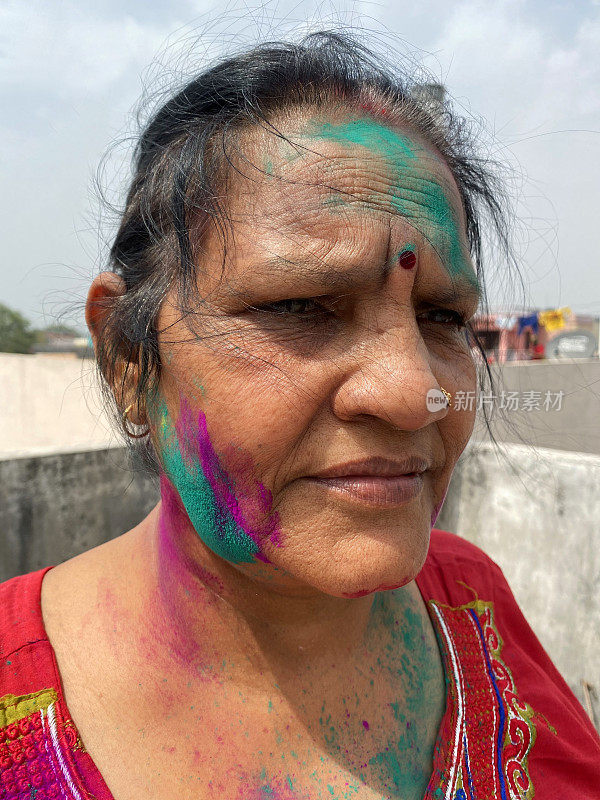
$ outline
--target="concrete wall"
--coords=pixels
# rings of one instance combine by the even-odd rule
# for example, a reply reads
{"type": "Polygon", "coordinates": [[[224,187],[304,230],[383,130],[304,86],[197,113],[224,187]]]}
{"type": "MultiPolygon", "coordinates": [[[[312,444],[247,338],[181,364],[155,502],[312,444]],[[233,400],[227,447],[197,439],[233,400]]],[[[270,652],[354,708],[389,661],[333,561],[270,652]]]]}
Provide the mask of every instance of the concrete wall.
{"type": "MultiPolygon", "coordinates": [[[[524,613],[557,666],[582,702],[582,680],[595,687],[594,704],[596,723],[600,723],[600,491],[600,456],[506,445],[501,458],[490,444],[471,443],[457,464],[437,526],[455,532],[478,544],[501,566],[524,613]]],[[[158,500],[158,486],[146,477],[131,474],[125,448],[111,448],[0,460],[0,579],[59,562],[132,528],[158,500]]]]}
{"type": "Polygon", "coordinates": [[[36,455],[0,461],[0,581],[51,564],[56,564],[125,532],[137,524],[157,502],[159,494],[157,486],[147,477],[132,473],[127,448],[105,448],[85,451],[36,455]]]}
{"type": "Polygon", "coordinates": [[[79,359],[69,354],[43,355],[0,354],[0,457],[12,454],[25,453],[33,449],[48,448],[53,451],[76,447],[81,448],[116,445],[117,440],[103,411],[95,373],[95,361],[88,359],[79,359]]]}
{"type": "Polygon", "coordinates": [[[503,445],[501,455],[493,445],[471,442],[455,468],[444,506],[436,523],[437,527],[455,532],[481,547],[502,569],[526,617],[559,670],[580,700],[584,701],[583,680],[595,687],[592,699],[596,724],[600,724],[600,456],[516,445],[503,445]]]}
{"type": "MultiPolygon", "coordinates": [[[[517,392],[520,400],[519,410],[506,412],[503,418],[498,414],[491,428],[499,441],[530,444],[536,446],[571,451],[600,454],[600,360],[572,360],[567,362],[533,361],[490,365],[492,373],[498,382],[497,391],[517,392]],[[553,398],[556,392],[564,391],[559,409],[544,410],[543,401],[546,391],[551,391],[553,398]],[[540,410],[521,410],[526,392],[541,392],[534,397],[541,399],[540,410]]],[[[490,440],[480,415],[472,438],[476,440],[490,440]]],[[[498,401],[494,401],[494,414],[498,408],[498,401]]]]}

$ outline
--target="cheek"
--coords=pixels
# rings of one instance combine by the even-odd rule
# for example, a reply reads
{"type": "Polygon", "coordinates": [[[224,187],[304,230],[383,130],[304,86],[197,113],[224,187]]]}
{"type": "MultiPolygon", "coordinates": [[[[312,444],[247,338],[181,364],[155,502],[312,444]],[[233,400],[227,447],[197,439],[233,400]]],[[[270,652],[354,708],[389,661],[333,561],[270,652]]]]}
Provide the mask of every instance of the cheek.
{"type": "MultiPolygon", "coordinates": [[[[272,498],[269,490],[256,480],[251,457],[244,450],[230,446],[217,452],[212,443],[204,411],[192,408],[188,399],[181,395],[177,412],[170,412],[165,402],[159,398],[151,412],[155,444],[164,473],[162,477],[163,488],[169,483],[177,491],[190,522],[204,543],[219,556],[233,563],[251,563],[257,560],[267,561],[263,551],[266,540],[275,546],[281,545],[278,524],[278,515],[272,511],[272,498]]],[[[177,505],[164,503],[165,513],[167,517],[177,505]]],[[[175,524],[176,520],[170,519],[166,523],[175,524]]]]}
{"type": "Polygon", "coordinates": [[[466,445],[473,431],[476,416],[477,402],[477,374],[475,364],[466,344],[459,350],[453,347],[451,356],[447,352],[445,357],[439,360],[434,370],[437,379],[441,386],[452,394],[452,406],[447,415],[437,423],[444,445],[451,470],[454,466],[456,461],[466,445]]]}
{"type": "Polygon", "coordinates": [[[328,369],[323,362],[293,357],[288,353],[261,353],[258,349],[251,352],[240,349],[236,356],[227,360],[226,372],[218,374],[217,370],[210,370],[210,379],[205,381],[205,396],[203,406],[210,421],[218,419],[219,428],[215,442],[221,451],[233,442],[250,455],[255,475],[273,490],[275,479],[296,450],[298,444],[331,394],[331,364],[328,369]]]}
{"type": "Polygon", "coordinates": [[[473,431],[476,413],[474,402],[471,410],[456,406],[456,391],[453,395],[453,407],[446,418],[439,423],[441,434],[445,444],[448,456],[452,458],[453,462],[452,467],[464,449],[473,431]]]}

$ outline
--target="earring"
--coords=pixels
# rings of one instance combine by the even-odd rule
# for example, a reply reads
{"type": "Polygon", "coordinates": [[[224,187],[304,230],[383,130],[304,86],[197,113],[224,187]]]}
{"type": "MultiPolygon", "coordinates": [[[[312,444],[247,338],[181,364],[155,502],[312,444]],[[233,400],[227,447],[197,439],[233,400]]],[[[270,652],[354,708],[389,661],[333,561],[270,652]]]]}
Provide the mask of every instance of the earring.
{"type": "Polygon", "coordinates": [[[128,437],[135,439],[142,438],[146,436],[150,430],[149,425],[144,432],[140,433],[135,433],[131,431],[128,427],[127,420],[127,416],[129,412],[133,406],[133,402],[125,409],[122,415],[122,425],[123,429],[128,437]]]}
{"type": "Polygon", "coordinates": [[[450,393],[446,390],[440,386],[440,390],[443,392],[446,397],[448,404],[448,408],[452,408],[452,398],[451,393],[450,393]]]}

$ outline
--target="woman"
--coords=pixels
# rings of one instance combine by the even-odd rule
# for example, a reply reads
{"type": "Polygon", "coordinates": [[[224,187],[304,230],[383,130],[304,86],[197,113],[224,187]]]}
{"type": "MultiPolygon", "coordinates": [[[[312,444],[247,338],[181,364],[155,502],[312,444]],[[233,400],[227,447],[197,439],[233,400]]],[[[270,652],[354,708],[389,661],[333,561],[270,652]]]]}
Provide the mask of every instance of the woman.
{"type": "Polygon", "coordinates": [[[3,798],[141,798],[462,798],[600,798],[600,744],[593,727],[524,620],[499,568],[478,549],[451,534],[432,529],[456,462],[471,435],[474,412],[452,410],[452,394],[477,386],[467,330],[482,293],[479,224],[483,206],[498,216],[489,180],[460,135],[460,123],[427,107],[348,38],[322,33],[297,44],[264,45],[201,74],[157,112],[139,140],[132,184],[111,256],[111,270],[93,280],[86,312],[99,364],[128,434],[139,439],[160,475],[161,503],[130,532],[62,564],[2,585],[0,738],[3,798]]]}

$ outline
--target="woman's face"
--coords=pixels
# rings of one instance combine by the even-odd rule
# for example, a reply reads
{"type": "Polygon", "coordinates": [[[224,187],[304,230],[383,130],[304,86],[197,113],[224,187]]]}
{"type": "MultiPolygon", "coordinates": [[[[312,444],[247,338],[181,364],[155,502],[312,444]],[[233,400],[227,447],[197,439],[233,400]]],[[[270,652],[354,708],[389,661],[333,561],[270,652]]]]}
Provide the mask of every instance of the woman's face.
{"type": "Polygon", "coordinates": [[[163,479],[163,515],[185,514],[210,551],[273,588],[296,593],[318,590],[346,598],[406,584],[418,574],[427,552],[432,519],[444,497],[453,468],[472,431],[474,412],[428,403],[427,394],[442,387],[452,393],[475,390],[475,371],[462,322],[474,314],[478,301],[476,276],[468,253],[461,201],[452,175],[439,156],[409,132],[347,111],[345,115],[300,115],[278,125],[294,144],[258,131],[245,137],[225,194],[230,223],[226,252],[218,235],[209,235],[198,254],[199,303],[192,318],[181,314],[174,291],[163,304],[158,323],[162,372],[159,390],[149,404],[152,438],[168,480],[163,479]]]}

